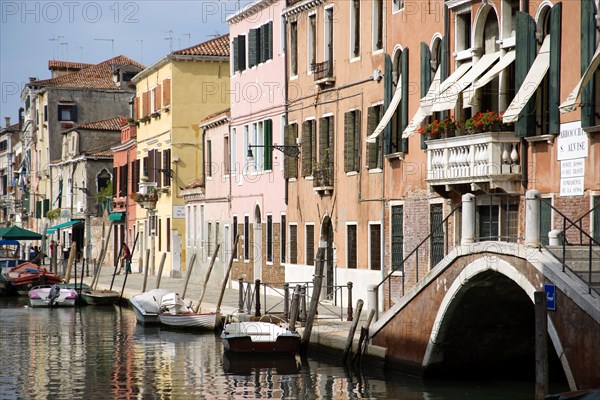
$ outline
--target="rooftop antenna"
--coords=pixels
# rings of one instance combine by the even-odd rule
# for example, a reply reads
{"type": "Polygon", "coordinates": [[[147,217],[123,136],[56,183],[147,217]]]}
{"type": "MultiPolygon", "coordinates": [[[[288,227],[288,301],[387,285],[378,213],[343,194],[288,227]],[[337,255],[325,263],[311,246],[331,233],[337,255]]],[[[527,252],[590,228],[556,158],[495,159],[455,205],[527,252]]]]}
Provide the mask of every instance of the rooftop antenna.
{"type": "Polygon", "coordinates": [[[168,33],[169,35],[169,37],[163,39],[168,40],[170,41],[170,52],[174,51],[173,50],[173,40],[172,35],[173,31],[171,30],[167,30],[169,31],[164,31],[164,33],[168,33]]]}
{"type": "Polygon", "coordinates": [[[57,59],[58,42],[60,42],[61,41],[59,40],[64,38],[64,36],[60,35],[53,38],[49,38],[49,41],[52,41],[57,42],[53,47],[53,59],[57,59]]]}
{"type": "Polygon", "coordinates": [[[218,31],[215,31],[215,34],[206,35],[209,37],[214,38],[216,38],[222,36],[218,31]]]}
{"type": "Polygon", "coordinates": [[[186,33],[184,34],[183,35],[183,36],[187,36],[188,38],[188,47],[192,46],[191,45],[191,33],[186,33]]]}
{"type": "Polygon", "coordinates": [[[93,40],[100,41],[110,41],[111,43],[111,49],[112,53],[111,54],[111,58],[114,57],[114,39],[108,38],[96,38],[93,40]]]}
{"type": "Polygon", "coordinates": [[[141,59],[140,61],[142,65],[144,63],[143,54],[143,39],[138,39],[140,40],[134,40],[134,42],[140,42],[141,59]]]}
{"type": "Polygon", "coordinates": [[[69,61],[68,48],[69,43],[67,42],[61,42],[63,43],[58,43],[60,44],[58,45],[65,46],[66,54],[66,56],[65,61],[69,61]]]}
{"type": "Polygon", "coordinates": [[[79,49],[80,51],[80,62],[83,63],[83,46],[79,46],[77,47],[73,47],[70,49],[79,49]]]}

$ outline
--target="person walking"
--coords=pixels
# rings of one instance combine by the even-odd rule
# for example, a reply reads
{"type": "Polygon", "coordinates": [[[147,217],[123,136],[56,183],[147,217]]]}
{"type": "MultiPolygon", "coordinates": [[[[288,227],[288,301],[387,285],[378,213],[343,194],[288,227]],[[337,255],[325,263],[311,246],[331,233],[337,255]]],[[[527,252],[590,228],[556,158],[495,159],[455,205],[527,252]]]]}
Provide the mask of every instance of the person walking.
{"type": "Polygon", "coordinates": [[[120,273],[122,268],[123,268],[123,264],[125,264],[125,270],[126,274],[132,273],[131,272],[131,262],[132,256],[129,248],[126,242],[123,242],[122,248],[121,251],[121,265],[118,273],[120,273]]]}

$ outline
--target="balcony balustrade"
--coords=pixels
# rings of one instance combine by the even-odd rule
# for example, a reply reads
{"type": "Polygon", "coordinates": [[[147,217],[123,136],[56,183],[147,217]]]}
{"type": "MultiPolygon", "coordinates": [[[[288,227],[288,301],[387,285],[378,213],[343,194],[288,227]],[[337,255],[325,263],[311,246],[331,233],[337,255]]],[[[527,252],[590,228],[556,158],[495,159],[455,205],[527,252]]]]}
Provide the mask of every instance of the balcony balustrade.
{"type": "Polygon", "coordinates": [[[321,85],[333,85],[335,82],[335,78],[333,74],[333,63],[329,60],[323,62],[314,64],[311,65],[311,69],[314,74],[314,79],[316,84],[321,85]]]}
{"type": "Polygon", "coordinates": [[[511,132],[489,132],[483,133],[458,136],[444,139],[432,140],[427,141],[427,182],[434,187],[444,186],[446,191],[450,190],[452,186],[470,184],[472,190],[487,190],[500,188],[509,193],[518,192],[521,176],[521,167],[520,140],[511,132]]]}

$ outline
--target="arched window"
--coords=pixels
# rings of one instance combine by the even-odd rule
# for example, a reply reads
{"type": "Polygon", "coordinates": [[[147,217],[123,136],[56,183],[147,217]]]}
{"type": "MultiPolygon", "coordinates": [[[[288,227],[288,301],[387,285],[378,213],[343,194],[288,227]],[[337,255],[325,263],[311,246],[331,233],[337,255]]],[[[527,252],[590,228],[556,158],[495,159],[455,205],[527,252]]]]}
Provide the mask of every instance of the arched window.
{"type": "MultiPolygon", "coordinates": [[[[483,54],[492,54],[498,52],[500,49],[498,44],[499,32],[498,18],[494,9],[490,7],[485,18],[485,22],[483,26],[483,34],[481,40],[483,54]]],[[[500,78],[497,76],[488,83],[480,90],[479,111],[491,111],[500,112],[499,108],[500,78]]]]}

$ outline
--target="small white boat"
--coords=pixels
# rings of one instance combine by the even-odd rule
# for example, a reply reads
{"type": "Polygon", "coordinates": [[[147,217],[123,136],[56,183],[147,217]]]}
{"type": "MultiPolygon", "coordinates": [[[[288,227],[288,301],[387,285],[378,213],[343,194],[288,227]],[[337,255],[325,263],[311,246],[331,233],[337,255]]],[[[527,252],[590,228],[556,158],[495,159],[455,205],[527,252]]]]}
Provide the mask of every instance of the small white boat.
{"type": "Polygon", "coordinates": [[[43,285],[34,287],[28,292],[29,302],[32,307],[41,307],[64,306],[74,307],[78,295],[76,290],[72,288],[62,288],[57,284],[54,285],[43,285]]]}
{"type": "Polygon", "coordinates": [[[177,293],[170,293],[163,296],[160,307],[159,317],[161,324],[175,328],[187,328],[209,330],[214,330],[220,321],[220,317],[218,313],[195,313],[190,306],[186,305],[185,303],[177,293]]]}
{"type": "Polygon", "coordinates": [[[241,353],[258,352],[284,354],[294,354],[300,349],[301,338],[299,332],[291,331],[287,326],[283,326],[271,322],[251,321],[244,322],[233,322],[226,324],[221,336],[224,342],[224,347],[226,351],[241,353]]]}
{"type": "Polygon", "coordinates": [[[131,297],[130,302],[134,311],[135,316],[138,323],[146,325],[147,324],[160,324],[159,315],[160,302],[162,301],[162,297],[170,292],[164,289],[153,289],[151,290],[131,297]]]}

